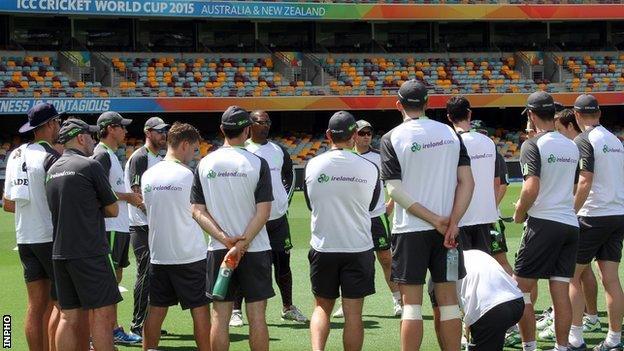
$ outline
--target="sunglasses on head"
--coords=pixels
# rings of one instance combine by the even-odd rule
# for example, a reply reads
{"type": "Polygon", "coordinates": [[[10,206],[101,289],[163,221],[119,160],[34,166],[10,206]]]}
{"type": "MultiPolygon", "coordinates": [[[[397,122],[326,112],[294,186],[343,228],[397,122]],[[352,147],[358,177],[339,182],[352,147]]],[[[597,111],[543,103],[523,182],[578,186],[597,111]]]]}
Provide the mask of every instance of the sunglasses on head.
{"type": "Polygon", "coordinates": [[[370,131],[359,131],[358,134],[360,136],[372,136],[372,132],[370,131]]]}
{"type": "Polygon", "coordinates": [[[254,123],[265,126],[269,126],[271,125],[271,121],[269,120],[264,121],[254,120],[254,123]]]}

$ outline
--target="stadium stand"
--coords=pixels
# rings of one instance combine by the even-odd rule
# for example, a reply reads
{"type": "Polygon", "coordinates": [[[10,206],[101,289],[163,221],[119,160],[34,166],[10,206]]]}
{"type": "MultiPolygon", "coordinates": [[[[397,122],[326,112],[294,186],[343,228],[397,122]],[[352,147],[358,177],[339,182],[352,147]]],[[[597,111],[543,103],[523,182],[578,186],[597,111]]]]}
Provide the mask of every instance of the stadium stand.
{"type": "Polygon", "coordinates": [[[73,81],[63,72],[58,69],[56,65],[55,58],[51,56],[2,56],[0,59],[0,79],[2,86],[0,89],[0,97],[74,97],[78,98],[85,97],[108,97],[108,91],[104,88],[100,82],[91,82],[73,81]]]}
{"type": "Polygon", "coordinates": [[[624,54],[611,53],[604,55],[596,53],[590,55],[568,55],[559,57],[561,65],[565,68],[569,76],[564,81],[565,86],[568,91],[593,92],[594,91],[620,91],[624,90],[624,54]]]}

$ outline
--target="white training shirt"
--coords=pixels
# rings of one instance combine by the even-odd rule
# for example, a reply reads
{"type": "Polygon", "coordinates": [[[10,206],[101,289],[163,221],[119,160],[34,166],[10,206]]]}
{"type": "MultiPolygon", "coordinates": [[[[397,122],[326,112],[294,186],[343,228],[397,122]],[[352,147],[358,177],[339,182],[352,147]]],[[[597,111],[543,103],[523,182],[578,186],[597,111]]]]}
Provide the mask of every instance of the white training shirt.
{"type": "MultiPolygon", "coordinates": [[[[370,214],[372,218],[378,217],[386,213],[386,206],[385,191],[380,191],[379,199],[375,207],[370,214]]],[[[360,154],[360,155],[373,163],[380,169],[381,167],[381,159],[379,151],[371,148],[367,152],[360,154]]],[[[383,181],[380,180],[380,189],[383,189],[383,181]]]]}
{"type": "MultiPolygon", "coordinates": [[[[97,160],[103,167],[108,176],[108,179],[113,191],[116,193],[124,193],[128,192],[123,169],[117,156],[108,146],[101,142],[94,148],[94,154],[93,158],[97,160]]],[[[105,227],[106,231],[114,231],[124,233],[129,233],[129,212],[127,211],[128,203],[122,200],[118,200],[117,202],[119,209],[118,216],[113,218],[105,218],[105,227]]]]}
{"type": "Polygon", "coordinates": [[[579,151],[574,142],[557,132],[546,132],[538,134],[534,137],[525,141],[521,147],[520,165],[525,179],[529,176],[539,176],[539,192],[537,198],[528,212],[529,216],[542,219],[554,221],[573,226],[578,227],[578,221],[574,209],[574,201],[573,192],[579,158],[579,151]]]}
{"type": "MultiPolygon", "coordinates": [[[[271,212],[269,220],[272,220],[280,218],[285,215],[288,209],[289,195],[282,182],[282,169],[284,165],[284,157],[290,157],[288,153],[283,150],[280,146],[270,141],[264,144],[257,144],[250,140],[248,140],[245,147],[247,150],[263,158],[267,162],[271,172],[272,187],[274,200],[272,204],[271,212]]],[[[291,191],[295,187],[290,186],[291,191]]]]}
{"type": "MultiPolygon", "coordinates": [[[[241,147],[225,146],[203,157],[195,171],[191,200],[192,204],[205,204],[209,213],[225,233],[231,237],[242,235],[250,221],[255,216],[257,203],[274,201],[271,182],[271,175],[267,161],[241,147]]],[[[271,250],[270,243],[266,229],[264,226],[251,242],[247,252],[257,252],[271,250]]],[[[208,251],[227,249],[222,243],[210,237],[208,251]]]]}
{"type": "Polygon", "coordinates": [[[53,226],[45,189],[46,171],[60,155],[47,143],[43,142],[23,145],[11,152],[7,162],[4,189],[4,197],[15,202],[15,227],[17,243],[22,244],[48,243],[53,241],[53,226]],[[13,186],[27,184],[27,195],[14,194],[13,186]],[[27,178],[21,178],[14,172],[16,167],[22,167],[25,161],[27,178]],[[16,163],[22,161],[22,166],[16,163]]]}
{"type": "Polygon", "coordinates": [[[469,206],[459,224],[460,227],[481,224],[487,224],[494,223],[498,218],[494,188],[494,177],[497,176],[496,171],[496,147],[493,141],[488,137],[480,133],[473,131],[460,134],[470,159],[471,170],[475,184],[471,201],[469,206]]]}
{"type": "Polygon", "coordinates": [[[177,161],[165,160],[148,169],[142,176],[141,187],[144,200],[146,206],[149,230],[149,237],[150,260],[151,264],[174,265],[192,263],[206,259],[206,241],[202,230],[192,217],[190,199],[193,177],[193,171],[177,161]]]}
{"type": "Polygon", "coordinates": [[[304,193],[308,207],[312,211],[311,218],[311,239],[310,244],[313,249],[320,252],[340,252],[349,253],[366,251],[373,248],[370,212],[376,205],[380,190],[379,172],[376,165],[350,150],[334,149],[313,158],[307,163],[305,170],[305,182],[304,193]]]}
{"type": "MultiPolygon", "coordinates": [[[[381,154],[381,178],[386,181],[396,179],[402,180],[402,187],[411,197],[414,201],[419,203],[437,215],[447,217],[451,214],[457,183],[457,167],[462,166],[470,166],[470,160],[461,139],[452,128],[445,124],[425,118],[407,120],[387,133],[382,137],[380,150],[381,154]]],[[[397,234],[431,230],[435,229],[431,224],[413,215],[396,202],[392,233],[397,234]]]]}
{"type": "Polygon", "coordinates": [[[624,215],[624,148],[618,138],[602,126],[589,127],[585,132],[576,137],[575,142],[579,148],[581,161],[580,165],[582,170],[593,173],[593,180],[590,192],[583,206],[579,211],[577,215],[590,217],[620,215],[624,215]]]}
{"type": "MultiPolygon", "coordinates": [[[[141,178],[144,172],[162,160],[162,155],[153,154],[145,145],[134,151],[126,163],[124,175],[126,186],[126,192],[132,192],[132,186],[141,186],[141,178]]],[[[129,222],[130,226],[142,226],[147,225],[147,218],[145,213],[137,207],[128,204],[129,222]]]]}
{"type": "Polygon", "coordinates": [[[458,294],[464,313],[464,323],[469,326],[475,323],[491,309],[503,303],[517,299],[524,297],[514,279],[504,271],[498,262],[489,255],[479,250],[467,250],[463,252],[466,271],[466,276],[457,284],[458,294]]]}

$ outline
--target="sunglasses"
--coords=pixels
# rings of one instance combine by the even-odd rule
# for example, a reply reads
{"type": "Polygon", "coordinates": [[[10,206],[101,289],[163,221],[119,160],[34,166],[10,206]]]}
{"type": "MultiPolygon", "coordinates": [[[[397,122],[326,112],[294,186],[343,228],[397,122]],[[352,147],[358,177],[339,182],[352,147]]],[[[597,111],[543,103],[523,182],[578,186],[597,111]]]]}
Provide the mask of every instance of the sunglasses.
{"type": "Polygon", "coordinates": [[[267,126],[271,126],[271,122],[270,120],[262,121],[254,120],[254,124],[255,123],[259,125],[267,126]]]}
{"type": "Polygon", "coordinates": [[[358,136],[372,136],[372,132],[370,131],[359,131],[358,134],[358,136]]]}
{"type": "Polygon", "coordinates": [[[168,132],[169,131],[165,129],[155,130],[157,129],[152,129],[149,131],[155,132],[159,134],[167,134],[168,132]]]}

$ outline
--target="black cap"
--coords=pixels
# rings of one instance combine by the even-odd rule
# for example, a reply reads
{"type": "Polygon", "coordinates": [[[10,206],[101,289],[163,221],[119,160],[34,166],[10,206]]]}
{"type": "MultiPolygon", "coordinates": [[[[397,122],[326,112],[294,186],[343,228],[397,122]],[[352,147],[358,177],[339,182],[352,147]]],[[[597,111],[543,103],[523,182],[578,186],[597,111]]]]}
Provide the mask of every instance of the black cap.
{"type": "Polygon", "coordinates": [[[565,107],[562,103],[558,102],[555,101],[554,103],[555,107],[555,111],[558,112],[564,111],[565,107]]]}
{"type": "Polygon", "coordinates": [[[34,129],[44,124],[50,120],[57,117],[61,117],[64,113],[58,113],[54,106],[48,103],[39,103],[31,107],[27,112],[28,118],[28,122],[21,126],[18,133],[24,133],[34,129]]]}
{"type": "Polygon", "coordinates": [[[581,113],[593,113],[599,111],[599,105],[597,99],[593,95],[587,94],[583,94],[578,96],[574,104],[574,110],[575,110],[581,113]]]}
{"type": "Polygon", "coordinates": [[[550,112],[554,113],[556,110],[554,101],[551,95],[546,92],[542,91],[537,91],[531,94],[530,94],[527,100],[526,107],[521,114],[527,113],[527,111],[542,112],[550,112]]]}
{"type": "Polygon", "coordinates": [[[399,100],[403,106],[413,106],[418,107],[422,105],[427,102],[428,98],[428,92],[426,86],[421,82],[417,80],[413,79],[407,81],[403,83],[399,89],[398,94],[399,100]]]}
{"type": "Polygon", "coordinates": [[[147,120],[144,126],[144,130],[152,130],[150,129],[159,130],[169,128],[169,124],[166,124],[162,119],[162,118],[155,116],[156,117],[152,117],[147,120]]]}
{"type": "Polygon", "coordinates": [[[113,124],[124,126],[128,125],[133,121],[129,119],[124,119],[120,114],[114,111],[108,111],[103,113],[99,116],[97,120],[97,124],[101,130],[108,126],[113,124]]]}
{"type": "Polygon", "coordinates": [[[328,128],[330,131],[332,136],[344,138],[350,137],[355,131],[357,127],[356,121],[353,116],[349,112],[343,111],[338,111],[331,117],[328,124],[328,128]]]}
{"type": "Polygon", "coordinates": [[[99,127],[96,125],[90,125],[83,121],[79,119],[75,118],[70,118],[63,122],[60,129],[58,139],[59,143],[66,143],[71,140],[75,137],[80,134],[87,133],[95,133],[99,131],[99,127]]]}
{"type": "Polygon", "coordinates": [[[373,128],[371,124],[367,121],[363,120],[359,120],[357,121],[356,122],[357,130],[358,132],[363,129],[366,128],[373,130],[373,128]]]}
{"type": "Polygon", "coordinates": [[[230,106],[222,115],[221,120],[221,124],[222,128],[227,129],[238,129],[246,127],[252,124],[253,122],[248,111],[238,106],[230,106]]]}

